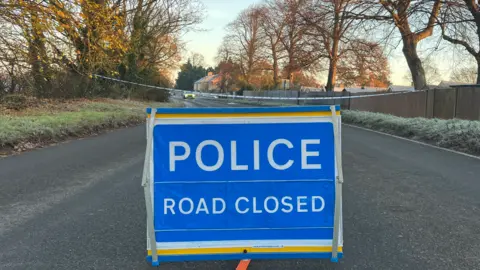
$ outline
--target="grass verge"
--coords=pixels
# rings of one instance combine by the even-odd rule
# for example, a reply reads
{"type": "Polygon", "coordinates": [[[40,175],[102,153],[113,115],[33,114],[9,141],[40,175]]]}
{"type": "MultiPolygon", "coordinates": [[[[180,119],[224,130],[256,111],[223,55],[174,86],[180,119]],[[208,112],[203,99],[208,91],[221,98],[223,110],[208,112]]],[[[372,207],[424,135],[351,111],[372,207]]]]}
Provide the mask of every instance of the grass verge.
{"type": "Polygon", "coordinates": [[[70,100],[65,102],[61,102],[49,100],[37,100],[31,104],[27,109],[20,111],[9,110],[0,106],[0,148],[5,155],[12,151],[21,151],[64,140],[69,138],[93,135],[106,130],[137,125],[145,121],[145,108],[150,106],[161,107],[178,107],[182,104],[174,103],[150,103],[134,101],[100,99],[95,100],[70,100]]]}
{"type": "Polygon", "coordinates": [[[359,126],[407,138],[424,142],[438,146],[475,155],[480,155],[480,121],[474,121],[455,119],[448,120],[438,119],[416,118],[404,118],[385,114],[360,111],[350,111],[346,110],[342,112],[342,122],[359,126]]]}

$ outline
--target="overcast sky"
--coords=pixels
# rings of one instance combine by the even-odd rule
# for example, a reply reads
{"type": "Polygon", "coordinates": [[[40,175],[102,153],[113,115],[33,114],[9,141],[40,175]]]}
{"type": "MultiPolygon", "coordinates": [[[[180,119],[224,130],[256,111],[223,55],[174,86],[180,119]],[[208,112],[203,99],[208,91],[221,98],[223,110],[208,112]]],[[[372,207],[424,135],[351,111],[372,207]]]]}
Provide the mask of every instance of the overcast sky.
{"type": "MultiPolygon", "coordinates": [[[[218,46],[221,44],[222,38],[226,35],[225,26],[235,18],[242,10],[255,3],[260,3],[262,0],[201,0],[205,4],[207,11],[207,17],[199,27],[206,30],[202,32],[192,32],[185,35],[184,38],[187,43],[187,48],[188,52],[197,52],[204,56],[206,64],[214,66],[214,60],[218,46]]],[[[407,64],[401,50],[401,45],[397,49],[389,54],[392,84],[401,85],[408,85],[408,81],[404,79],[406,72],[409,72],[407,64]]],[[[443,49],[442,51],[435,53],[434,57],[440,74],[442,74],[442,79],[447,80],[450,76],[450,71],[455,63],[452,59],[454,52],[450,49],[443,49]]],[[[437,38],[431,38],[426,42],[422,41],[420,48],[423,48],[435,46],[438,40],[437,38]]],[[[325,83],[327,78],[318,77],[318,81],[325,83]]],[[[462,61],[461,57],[457,55],[454,59],[462,61]]]]}

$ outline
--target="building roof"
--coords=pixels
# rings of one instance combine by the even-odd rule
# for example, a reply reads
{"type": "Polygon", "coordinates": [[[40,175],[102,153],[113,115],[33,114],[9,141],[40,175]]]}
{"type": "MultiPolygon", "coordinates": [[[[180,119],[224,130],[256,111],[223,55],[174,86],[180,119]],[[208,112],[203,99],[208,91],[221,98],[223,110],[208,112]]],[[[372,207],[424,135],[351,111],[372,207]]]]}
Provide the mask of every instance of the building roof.
{"type": "Polygon", "coordinates": [[[392,92],[393,92],[400,91],[398,92],[405,91],[415,91],[415,88],[412,86],[406,86],[396,85],[392,85],[388,88],[390,88],[392,92]]]}
{"type": "Polygon", "coordinates": [[[207,76],[203,77],[198,80],[194,82],[194,84],[199,83],[207,83],[214,80],[215,79],[221,76],[218,74],[214,74],[216,75],[207,76]]]}
{"type": "Polygon", "coordinates": [[[464,83],[449,81],[441,81],[438,86],[441,87],[448,87],[453,86],[466,84],[464,83]]]}
{"type": "Polygon", "coordinates": [[[348,87],[335,87],[334,90],[336,92],[340,92],[344,89],[352,93],[373,92],[379,92],[387,90],[385,89],[387,88],[377,87],[366,87],[362,88],[361,86],[350,86],[348,87]]]}

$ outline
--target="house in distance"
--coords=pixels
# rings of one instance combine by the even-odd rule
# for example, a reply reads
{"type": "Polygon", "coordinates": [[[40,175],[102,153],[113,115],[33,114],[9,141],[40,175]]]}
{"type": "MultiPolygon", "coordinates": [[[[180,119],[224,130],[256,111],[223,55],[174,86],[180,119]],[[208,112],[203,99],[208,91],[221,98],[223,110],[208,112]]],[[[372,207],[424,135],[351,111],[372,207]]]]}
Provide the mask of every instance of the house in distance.
{"type": "Polygon", "coordinates": [[[213,72],[208,72],[208,75],[194,82],[194,91],[220,91],[221,77],[221,75],[217,74],[213,74],[213,72]]]}

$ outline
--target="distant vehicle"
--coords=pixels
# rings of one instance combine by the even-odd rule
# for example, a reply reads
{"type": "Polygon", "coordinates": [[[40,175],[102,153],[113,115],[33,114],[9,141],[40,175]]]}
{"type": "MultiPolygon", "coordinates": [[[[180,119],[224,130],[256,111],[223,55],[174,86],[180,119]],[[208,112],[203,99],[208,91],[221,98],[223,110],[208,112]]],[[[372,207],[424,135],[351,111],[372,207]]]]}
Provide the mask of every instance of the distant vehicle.
{"type": "Polygon", "coordinates": [[[184,92],[183,97],[183,99],[195,99],[195,94],[192,92],[184,92]]]}

